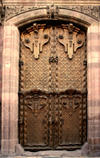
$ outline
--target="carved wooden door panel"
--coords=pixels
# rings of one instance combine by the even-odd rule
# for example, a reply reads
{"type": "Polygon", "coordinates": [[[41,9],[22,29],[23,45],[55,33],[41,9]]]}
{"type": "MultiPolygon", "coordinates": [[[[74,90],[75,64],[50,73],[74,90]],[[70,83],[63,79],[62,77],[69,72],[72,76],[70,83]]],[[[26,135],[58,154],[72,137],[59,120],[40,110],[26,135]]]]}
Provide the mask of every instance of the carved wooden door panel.
{"type": "Polygon", "coordinates": [[[48,149],[67,149],[80,148],[82,144],[86,141],[86,94],[87,90],[86,85],[86,41],[85,32],[76,27],[72,24],[49,25],[43,24],[35,24],[21,33],[21,45],[20,62],[19,93],[19,136],[20,144],[26,149],[35,150],[48,149]]]}

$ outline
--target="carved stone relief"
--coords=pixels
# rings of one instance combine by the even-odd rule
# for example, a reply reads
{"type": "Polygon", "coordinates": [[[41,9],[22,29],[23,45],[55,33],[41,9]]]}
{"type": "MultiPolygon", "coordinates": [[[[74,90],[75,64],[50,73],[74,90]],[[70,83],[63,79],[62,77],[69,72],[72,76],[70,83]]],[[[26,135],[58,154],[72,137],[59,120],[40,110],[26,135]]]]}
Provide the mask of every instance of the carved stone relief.
{"type": "Polygon", "coordinates": [[[97,20],[99,20],[99,7],[97,6],[88,6],[90,5],[86,6],[68,6],[70,5],[66,6],[56,6],[52,4],[51,6],[43,6],[39,7],[35,6],[6,6],[6,11],[5,20],[7,20],[11,18],[20,14],[34,10],[41,9],[46,9],[47,11],[48,18],[57,18],[59,17],[60,9],[64,9],[71,10],[82,13],[91,17],[97,20]]]}
{"type": "Polygon", "coordinates": [[[47,10],[48,18],[53,19],[57,19],[58,18],[58,14],[59,10],[58,6],[54,5],[52,1],[51,6],[47,6],[47,10]]]}

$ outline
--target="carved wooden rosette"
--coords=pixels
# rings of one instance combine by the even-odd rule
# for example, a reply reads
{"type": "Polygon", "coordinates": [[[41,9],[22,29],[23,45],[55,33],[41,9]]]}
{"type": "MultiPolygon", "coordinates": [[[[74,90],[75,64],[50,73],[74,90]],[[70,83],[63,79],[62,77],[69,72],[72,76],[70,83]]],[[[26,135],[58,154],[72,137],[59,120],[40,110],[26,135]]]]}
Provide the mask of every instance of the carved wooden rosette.
{"type": "Polygon", "coordinates": [[[85,33],[78,28],[70,24],[53,25],[39,24],[35,24],[21,33],[21,49],[19,65],[20,67],[20,86],[19,105],[20,111],[19,109],[20,138],[20,142],[22,146],[27,149],[64,149],[69,147],[67,146],[71,146],[71,148],[77,148],[77,145],[80,146],[86,141],[86,95],[87,91],[86,84],[87,84],[86,71],[87,68],[86,63],[87,56],[86,55],[86,44],[85,33]]]}

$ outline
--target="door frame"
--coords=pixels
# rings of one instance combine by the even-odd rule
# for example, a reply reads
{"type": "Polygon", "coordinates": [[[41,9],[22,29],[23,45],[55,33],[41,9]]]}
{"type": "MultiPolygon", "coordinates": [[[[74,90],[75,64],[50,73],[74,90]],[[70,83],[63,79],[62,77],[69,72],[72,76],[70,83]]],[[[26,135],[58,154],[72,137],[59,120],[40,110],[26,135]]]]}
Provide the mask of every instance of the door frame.
{"type": "MultiPolygon", "coordinates": [[[[54,17],[57,20],[62,20],[67,22],[71,22],[81,26],[87,29],[87,82],[88,80],[87,88],[88,92],[87,99],[88,110],[87,119],[88,123],[87,132],[87,144],[86,149],[87,147],[88,154],[91,154],[92,152],[99,151],[100,147],[100,140],[99,133],[95,132],[96,129],[97,131],[97,126],[100,127],[99,118],[100,112],[96,109],[99,108],[100,110],[99,105],[100,100],[99,97],[99,72],[100,48],[99,44],[100,28],[98,20],[84,13],[73,10],[67,9],[68,8],[57,7],[55,8],[59,8],[59,12],[54,12],[53,16],[50,15],[50,11],[49,13],[47,5],[46,7],[42,7],[36,8],[30,11],[24,11],[23,13],[19,14],[16,15],[9,19],[5,20],[4,25],[3,51],[2,81],[2,131],[1,150],[3,155],[5,155],[9,153],[11,154],[15,153],[15,148],[18,143],[18,97],[19,75],[19,62],[20,40],[20,28],[24,26],[34,22],[43,20],[47,20],[54,17]]],[[[84,144],[83,147],[84,149],[84,144]]]]}

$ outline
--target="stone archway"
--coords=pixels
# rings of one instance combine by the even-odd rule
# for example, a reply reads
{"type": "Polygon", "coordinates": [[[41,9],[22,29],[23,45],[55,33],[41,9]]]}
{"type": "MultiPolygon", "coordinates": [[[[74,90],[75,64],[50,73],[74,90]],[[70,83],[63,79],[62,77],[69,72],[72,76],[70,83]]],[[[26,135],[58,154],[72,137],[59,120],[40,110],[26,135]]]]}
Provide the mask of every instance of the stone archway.
{"type": "Polygon", "coordinates": [[[99,133],[95,132],[93,128],[99,127],[99,120],[98,115],[99,117],[99,111],[97,110],[98,106],[99,96],[99,88],[97,90],[96,87],[99,87],[99,69],[98,63],[100,47],[99,49],[99,24],[97,20],[97,17],[89,15],[88,15],[78,12],[74,9],[68,9],[59,7],[59,8],[55,6],[53,10],[54,10],[53,14],[50,13],[50,7],[36,8],[30,11],[30,10],[26,12],[16,15],[12,18],[8,18],[5,22],[4,31],[4,36],[3,57],[3,75],[2,96],[2,140],[1,145],[2,143],[1,149],[3,154],[6,154],[11,153],[11,154],[15,153],[15,147],[18,142],[18,88],[18,74],[19,70],[18,66],[19,58],[19,32],[17,28],[21,27],[22,26],[27,25],[32,22],[35,22],[41,20],[46,20],[49,18],[54,18],[71,22],[78,24],[87,28],[87,52],[88,58],[87,62],[88,72],[88,87],[87,85],[88,93],[88,131],[87,133],[88,137],[87,141],[89,145],[88,148],[89,146],[88,152],[92,153],[91,152],[96,150],[99,149],[99,133]],[[98,122],[98,123],[95,124],[94,122],[98,122]],[[96,73],[91,73],[94,71],[96,73]],[[7,77],[5,74],[6,71],[7,77]],[[95,54],[94,52],[95,49],[95,54]],[[4,134],[7,133],[6,135],[4,134]]]}

